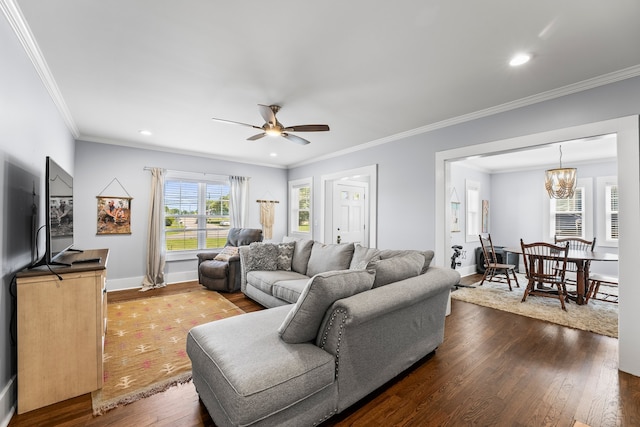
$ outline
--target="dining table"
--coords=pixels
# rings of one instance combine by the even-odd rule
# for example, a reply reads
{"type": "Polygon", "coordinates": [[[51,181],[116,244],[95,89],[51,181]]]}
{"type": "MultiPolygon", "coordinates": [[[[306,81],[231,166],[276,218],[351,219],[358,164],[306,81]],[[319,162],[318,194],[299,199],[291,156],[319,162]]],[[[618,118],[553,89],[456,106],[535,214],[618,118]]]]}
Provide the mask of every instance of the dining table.
{"type": "MultiPolygon", "coordinates": [[[[587,290],[585,284],[588,283],[589,277],[589,269],[585,267],[592,261],[618,261],[618,254],[614,253],[599,251],[581,250],[569,249],[567,256],[567,262],[571,262],[575,264],[577,269],[576,274],[576,295],[569,295],[578,305],[582,305],[586,304],[586,292],[587,290]]],[[[522,254],[522,247],[505,247],[504,251],[518,254],[522,254]]]]}

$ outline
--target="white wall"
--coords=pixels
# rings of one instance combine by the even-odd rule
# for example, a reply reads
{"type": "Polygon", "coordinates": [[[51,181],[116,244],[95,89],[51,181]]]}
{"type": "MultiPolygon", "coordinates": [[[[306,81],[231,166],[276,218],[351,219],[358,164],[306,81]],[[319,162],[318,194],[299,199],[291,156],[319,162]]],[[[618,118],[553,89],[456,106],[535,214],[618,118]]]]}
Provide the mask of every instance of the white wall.
{"type": "Polygon", "coordinates": [[[480,243],[477,237],[474,241],[466,241],[466,228],[467,220],[465,215],[467,206],[466,197],[466,180],[474,181],[480,184],[480,200],[489,200],[493,204],[491,178],[490,174],[466,167],[458,163],[453,163],[450,168],[451,174],[451,187],[456,189],[456,193],[460,203],[460,232],[452,232],[449,246],[458,245],[463,246],[463,254],[459,260],[461,264],[458,268],[460,274],[465,275],[476,273],[476,264],[475,251],[477,247],[480,247],[480,243]]]}
{"type": "MultiPolygon", "coordinates": [[[[160,167],[173,170],[229,175],[251,176],[250,191],[249,228],[261,228],[257,199],[271,199],[281,201],[276,206],[273,240],[280,241],[286,233],[286,223],[287,189],[286,170],[207,158],[81,141],[77,141],[76,150],[74,184],[74,197],[75,247],[79,249],[110,248],[107,283],[108,291],[139,287],[145,274],[151,175],[144,167],[160,167]],[[97,225],[97,196],[114,196],[131,197],[131,235],[96,235],[97,225]]],[[[166,261],[166,282],[171,283],[197,279],[197,261],[195,257],[185,261],[166,261]]]]}
{"type": "MultiPolygon", "coordinates": [[[[44,206],[44,188],[45,158],[49,154],[68,171],[73,172],[74,141],[63,120],[5,18],[0,13],[0,52],[2,64],[0,68],[0,201],[2,208],[0,219],[0,268],[2,272],[2,290],[0,300],[0,425],[7,425],[16,404],[16,348],[9,331],[16,326],[10,321],[15,308],[15,287],[12,280],[16,272],[27,266],[33,261],[31,239],[31,215],[33,202],[39,206],[44,206]],[[34,189],[37,196],[32,196],[34,189]]],[[[44,209],[40,209],[36,222],[37,227],[44,224],[44,209]]],[[[42,256],[44,249],[44,233],[41,233],[40,246],[42,256]]]]}

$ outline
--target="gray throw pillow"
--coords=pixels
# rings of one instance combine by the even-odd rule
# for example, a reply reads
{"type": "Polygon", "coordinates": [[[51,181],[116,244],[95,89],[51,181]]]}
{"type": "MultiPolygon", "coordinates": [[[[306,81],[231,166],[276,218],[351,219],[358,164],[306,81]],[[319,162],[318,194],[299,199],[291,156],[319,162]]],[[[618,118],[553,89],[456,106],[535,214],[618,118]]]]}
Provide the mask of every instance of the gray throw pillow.
{"type": "Polygon", "coordinates": [[[277,269],[280,270],[291,271],[293,255],[295,247],[295,242],[289,242],[287,243],[279,243],[278,248],[277,269]]]}
{"type": "Polygon", "coordinates": [[[381,259],[385,259],[408,254],[411,253],[418,253],[424,256],[424,263],[420,274],[423,274],[427,271],[434,256],[434,251],[430,250],[423,251],[413,250],[397,250],[385,249],[381,250],[379,254],[381,259]]]}
{"type": "Polygon", "coordinates": [[[384,259],[373,263],[375,266],[375,279],[373,288],[382,286],[412,277],[420,275],[424,264],[424,256],[417,251],[384,259]]]}
{"type": "Polygon", "coordinates": [[[337,300],[371,289],[375,275],[367,270],[345,270],[343,271],[334,271],[318,274],[311,278],[302,292],[296,303],[283,322],[278,331],[283,341],[290,343],[302,343],[311,341],[316,338],[320,325],[328,308],[337,300]]]}
{"type": "Polygon", "coordinates": [[[310,277],[320,273],[337,270],[345,270],[349,268],[354,251],[354,247],[353,243],[341,244],[323,244],[319,242],[314,242],[308,264],[306,275],[310,277]]]}
{"type": "Polygon", "coordinates": [[[270,243],[254,242],[249,245],[249,250],[246,259],[247,260],[246,271],[260,270],[265,271],[272,271],[277,270],[279,249],[278,251],[278,245],[270,243]]]}
{"type": "Polygon", "coordinates": [[[370,262],[374,261],[378,261],[380,258],[379,253],[380,251],[376,248],[368,248],[363,246],[359,245],[355,245],[353,256],[350,264],[349,269],[354,270],[361,270],[367,268],[370,262]]]}
{"type": "Polygon", "coordinates": [[[282,243],[295,242],[295,246],[292,261],[292,265],[291,269],[296,272],[302,274],[307,274],[307,267],[312,248],[314,240],[294,238],[296,237],[285,236],[282,243]]]}

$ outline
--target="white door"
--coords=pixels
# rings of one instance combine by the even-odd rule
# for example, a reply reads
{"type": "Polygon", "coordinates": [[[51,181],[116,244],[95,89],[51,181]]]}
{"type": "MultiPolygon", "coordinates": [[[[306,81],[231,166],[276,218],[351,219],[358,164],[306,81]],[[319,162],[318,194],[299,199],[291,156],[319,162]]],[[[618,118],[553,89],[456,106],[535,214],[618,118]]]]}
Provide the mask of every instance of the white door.
{"type": "Polygon", "coordinates": [[[333,236],[332,243],[357,243],[368,247],[367,206],[366,200],[368,183],[355,182],[335,181],[333,191],[333,236]]]}

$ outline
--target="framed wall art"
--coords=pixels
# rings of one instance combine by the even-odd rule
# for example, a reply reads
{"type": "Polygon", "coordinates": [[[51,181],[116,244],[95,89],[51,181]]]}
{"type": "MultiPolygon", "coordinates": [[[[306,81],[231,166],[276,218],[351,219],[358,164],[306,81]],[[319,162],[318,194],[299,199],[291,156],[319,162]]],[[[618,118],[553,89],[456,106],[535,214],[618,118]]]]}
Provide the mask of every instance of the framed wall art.
{"type": "Polygon", "coordinates": [[[458,198],[456,189],[454,187],[451,192],[450,203],[451,232],[460,232],[460,202],[458,198]]]}
{"type": "Polygon", "coordinates": [[[482,233],[489,233],[489,201],[487,200],[482,200],[482,233]]]}
{"type": "Polygon", "coordinates": [[[97,196],[97,235],[122,234],[131,234],[131,197],[117,197],[97,196]]]}

